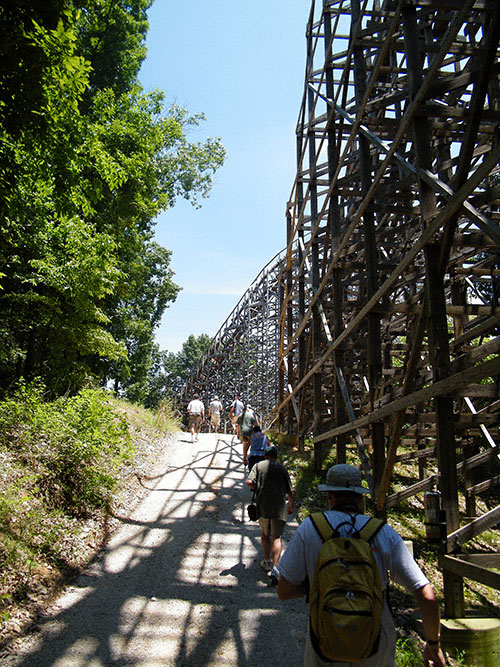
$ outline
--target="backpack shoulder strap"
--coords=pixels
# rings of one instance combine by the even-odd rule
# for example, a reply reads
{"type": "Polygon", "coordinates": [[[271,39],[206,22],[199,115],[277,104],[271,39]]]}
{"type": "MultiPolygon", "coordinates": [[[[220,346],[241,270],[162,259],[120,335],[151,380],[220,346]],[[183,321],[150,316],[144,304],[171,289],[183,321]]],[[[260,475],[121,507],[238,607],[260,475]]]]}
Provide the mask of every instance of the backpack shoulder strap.
{"type": "Polygon", "coordinates": [[[359,532],[360,537],[365,540],[369,542],[376,534],[385,524],[383,520],[371,517],[365,524],[359,532]]]}
{"type": "Polygon", "coordinates": [[[309,516],[312,522],[312,523],[322,540],[324,542],[334,536],[337,532],[331,525],[326,518],[323,512],[317,512],[309,516]]]}

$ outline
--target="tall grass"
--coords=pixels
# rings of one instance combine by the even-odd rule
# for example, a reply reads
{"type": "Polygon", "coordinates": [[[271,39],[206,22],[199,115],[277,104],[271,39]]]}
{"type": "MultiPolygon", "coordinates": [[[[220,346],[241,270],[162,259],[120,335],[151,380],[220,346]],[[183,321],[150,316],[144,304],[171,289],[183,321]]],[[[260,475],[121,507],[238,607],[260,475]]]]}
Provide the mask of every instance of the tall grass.
{"type": "Polygon", "coordinates": [[[22,601],[38,583],[74,566],[82,554],[78,553],[82,546],[78,536],[85,520],[100,522],[112,504],[122,478],[126,482],[127,474],[134,470],[136,455],[134,436],[136,431],[147,430],[149,439],[160,438],[169,431],[178,428],[168,403],[164,403],[158,415],[119,400],[104,390],[86,389],[74,396],[46,401],[42,384],[20,385],[12,395],[0,402],[0,625],[7,620],[11,604],[22,601]]]}

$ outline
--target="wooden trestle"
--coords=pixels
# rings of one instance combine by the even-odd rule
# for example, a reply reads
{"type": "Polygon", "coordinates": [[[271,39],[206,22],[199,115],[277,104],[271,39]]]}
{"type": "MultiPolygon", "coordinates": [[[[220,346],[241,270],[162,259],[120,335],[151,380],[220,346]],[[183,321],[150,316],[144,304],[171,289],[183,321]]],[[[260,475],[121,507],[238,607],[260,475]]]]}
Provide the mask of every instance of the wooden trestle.
{"type": "MultiPolygon", "coordinates": [[[[500,86],[500,1],[491,0],[325,0],[312,3],[308,25],[305,88],[297,126],[297,173],[287,211],[287,250],[273,265],[272,326],[268,321],[259,334],[276,336],[263,353],[274,366],[267,377],[274,389],[259,406],[280,429],[314,441],[315,464],[320,470],[325,453],[334,450],[339,463],[355,450],[368,478],[379,514],[403,499],[436,487],[441,493],[447,533],[441,564],[444,570],[446,616],[464,615],[462,577],[472,578],[500,591],[500,575],[489,568],[499,567],[500,555],[459,558],[463,543],[500,523],[500,505],[477,518],[476,496],[499,485],[500,365],[500,86]],[[418,459],[420,477],[402,493],[390,492],[394,463],[402,457],[418,459]],[[465,500],[466,521],[460,500],[465,500]]],[[[247,368],[254,351],[245,349],[247,368]]],[[[225,377],[239,377],[234,367],[225,377]]]]}

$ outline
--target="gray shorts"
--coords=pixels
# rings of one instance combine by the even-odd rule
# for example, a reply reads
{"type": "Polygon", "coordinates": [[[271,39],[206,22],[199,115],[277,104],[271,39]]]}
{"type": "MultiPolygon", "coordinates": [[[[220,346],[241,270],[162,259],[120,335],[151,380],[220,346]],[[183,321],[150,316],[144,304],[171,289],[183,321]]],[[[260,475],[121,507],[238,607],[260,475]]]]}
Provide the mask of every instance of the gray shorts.
{"type": "Polygon", "coordinates": [[[261,528],[262,533],[267,536],[270,536],[274,539],[281,537],[283,534],[286,521],[278,519],[274,519],[264,518],[260,517],[259,520],[259,524],[261,528]]]}

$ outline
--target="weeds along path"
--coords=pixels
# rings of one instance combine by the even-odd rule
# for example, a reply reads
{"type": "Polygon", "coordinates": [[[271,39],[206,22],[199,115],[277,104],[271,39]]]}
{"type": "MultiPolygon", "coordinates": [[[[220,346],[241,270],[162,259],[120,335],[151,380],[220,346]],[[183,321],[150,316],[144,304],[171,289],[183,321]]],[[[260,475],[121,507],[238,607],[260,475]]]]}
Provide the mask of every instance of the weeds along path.
{"type": "MultiPolygon", "coordinates": [[[[308,608],[303,600],[281,603],[260,567],[260,533],[258,524],[248,522],[245,509],[252,495],[245,484],[240,442],[228,435],[201,434],[198,442],[191,444],[189,434],[180,433],[166,444],[164,460],[158,462],[157,477],[142,481],[149,491],[130,516],[124,516],[105,550],[47,611],[35,630],[17,642],[6,664],[27,667],[166,666],[262,665],[285,664],[289,667],[301,666],[308,608]]],[[[290,521],[284,537],[289,539],[295,525],[290,521]]]]}

